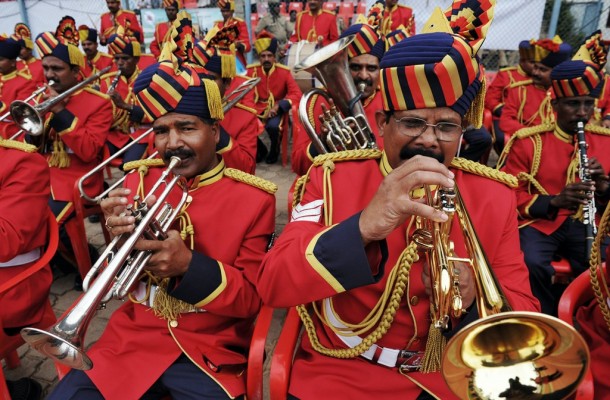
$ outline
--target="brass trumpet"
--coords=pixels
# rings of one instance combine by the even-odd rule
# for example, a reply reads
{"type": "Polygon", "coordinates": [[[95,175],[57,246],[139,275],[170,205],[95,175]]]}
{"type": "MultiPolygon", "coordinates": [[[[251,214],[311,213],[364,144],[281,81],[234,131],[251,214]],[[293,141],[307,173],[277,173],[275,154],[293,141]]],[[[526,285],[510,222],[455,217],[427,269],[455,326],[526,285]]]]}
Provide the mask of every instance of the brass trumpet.
{"type": "Polygon", "coordinates": [[[357,90],[349,72],[347,58],[347,46],[354,40],[355,34],[340,39],[318,50],[294,66],[294,72],[307,71],[317,78],[326,87],[326,91],[316,88],[309,91],[301,98],[299,105],[299,118],[317,151],[321,154],[343,150],[366,149],[373,149],[377,148],[372,131],[360,100],[364,89],[364,84],[357,90]],[[308,117],[309,102],[315,94],[325,97],[333,106],[323,114],[323,124],[328,132],[320,139],[308,117]]]}
{"type": "Polygon", "coordinates": [[[168,166],[144,200],[134,199],[137,206],[126,211],[137,219],[134,232],[129,235],[125,234],[115,237],[96,262],[83,281],[84,294],[67,314],[47,330],[25,327],[21,332],[23,339],[36,350],[60,363],[76,369],[86,370],[92,368],[92,362],[83,349],[84,338],[89,324],[97,309],[104,308],[106,302],[112,298],[123,299],[140,276],[152,254],[150,252],[134,250],[135,243],[141,238],[163,240],[168,237],[166,233],[187,200],[188,189],[181,175],[176,175],[168,182],[169,176],[182,160],[178,158],[173,156],[168,166]],[[165,200],[177,185],[183,190],[180,202],[174,207],[165,200]],[[153,206],[148,208],[146,201],[164,183],[165,188],[153,206]]]}
{"type": "Polygon", "coordinates": [[[439,189],[432,203],[437,208],[446,210],[450,217],[448,221],[434,228],[434,233],[418,233],[418,240],[428,243],[428,251],[440,253],[429,258],[432,271],[431,278],[435,275],[437,280],[433,282],[433,300],[433,320],[436,326],[445,327],[450,314],[461,308],[461,304],[456,304],[454,292],[444,289],[451,288],[452,264],[458,261],[466,262],[473,272],[476,286],[476,307],[481,317],[457,332],[447,344],[444,351],[441,370],[445,380],[453,392],[461,399],[538,398],[561,399],[570,395],[582,380],[588,367],[589,355],[587,346],[581,335],[572,327],[558,319],[541,313],[513,311],[489,265],[459,191],[456,186],[454,189],[439,189]],[[464,237],[468,258],[457,258],[453,252],[453,245],[448,237],[454,212],[456,214],[464,237]]]}

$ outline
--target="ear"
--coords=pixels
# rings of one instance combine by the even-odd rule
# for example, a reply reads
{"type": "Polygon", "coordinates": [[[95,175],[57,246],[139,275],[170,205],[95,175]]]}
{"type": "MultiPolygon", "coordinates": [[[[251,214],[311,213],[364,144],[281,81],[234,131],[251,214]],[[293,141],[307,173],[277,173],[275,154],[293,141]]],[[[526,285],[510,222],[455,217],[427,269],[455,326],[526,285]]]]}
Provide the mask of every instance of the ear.
{"type": "Polygon", "coordinates": [[[383,137],[384,133],[384,128],[387,123],[386,120],[387,120],[385,112],[382,110],[377,110],[375,114],[375,122],[378,128],[379,136],[383,137]]]}
{"type": "Polygon", "coordinates": [[[220,133],[220,128],[221,130],[220,123],[217,121],[216,120],[212,126],[211,125],[212,131],[212,136],[213,134],[215,144],[217,144],[219,143],[220,133]]]}

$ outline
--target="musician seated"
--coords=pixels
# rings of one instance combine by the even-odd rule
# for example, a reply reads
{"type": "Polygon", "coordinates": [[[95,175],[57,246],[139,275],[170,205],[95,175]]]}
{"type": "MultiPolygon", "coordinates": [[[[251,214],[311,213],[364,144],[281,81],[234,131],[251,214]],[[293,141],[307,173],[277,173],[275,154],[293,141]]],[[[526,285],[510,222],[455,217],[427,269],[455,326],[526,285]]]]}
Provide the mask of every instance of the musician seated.
{"type": "MultiPolygon", "coordinates": [[[[6,282],[18,274],[26,270],[40,258],[48,239],[47,232],[48,199],[50,191],[49,184],[49,170],[44,158],[35,152],[35,147],[19,142],[0,139],[0,157],[5,165],[0,170],[0,232],[2,232],[2,245],[0,245],[0,282],[6,282]]],[[[18,335],[22,327],[38,323],[43,317],[44,306],[47,301],[52,280],[52,273],[50,267],[45,267],[8,291],[0,294],[0,325],[4,330],[3,335],[18,335]]],[[[7,382],[11,398],[40,399],[42,391],[40,384],[28,378],[13,382],[7,382]]]]}
{"type": "MultiPolygon", "coordinates": [[[[443,225],[448,222],[448,215],[424,202],[424,186],[429,188],[458,186],[488,260],[514,310],[538,311],[538,303],[527,286],[527,272],[519,247],[514,194],[507,184],[515,178],[496,174],[486,177],[470,162],[455,158],[463,126],[474,122],[472,105],[480,101],[483,76],[473,47],[452,31],[420,34],[403,40],[389,49],[381,60],[380,85],[385,109],[376,114],[376,122],[384,139],[384,150],[336,153],[316,160],[301,191],[290,221],[263,262],[257,285],[264,303],[274,307],[287,307],[314,302],[316,312],[301,309],[306,330],[292,367],[289,390],[291,399],[391,399],[456,398],[438,372],[443,344],[446,339],[477,318],[478,311],[475,302],[475,277],[469,266],[463,263],[455,263],[458,274],[454,277],[465,313],[445,314],[447,326],[439,329],[430,325],[432,287],[440,283],[433,282],[428,267],[431,261],[414,243],[414,230],[426,222],[443,225]],[[443,80],[432,76],[406,79],[409,70],[451,71],[443,80]],[[455,87],[441,84],[447,80],[464,81],[464,87],[456,92],[455,87]],[[422,118],[429,126],[412,126],[410,118],[422,118]],[[456,64],[466,68],[451,69],[456,64]]],[[[449,238],[459,256],[466,256],[464,241],[456,214],[449,238]]],[[[492,15],[482,1],[481,8],[472,7],[485,15],[492,15]]],[[[451,246],[437,241],[432,248],[451,246]]],[[[473,25],[480,26],[477,13],[473,25]]]]}
{"type": "MultiPolygon", "coordinates": [[[[557,118],[550,130],[548,125],[526,128],[516,132],[507,143],[503,155],[507,157],[503,170],[521,178],[517,192],[521,245],[529,271],[533,294],[540,300],[543,312],[555,316],[562,289],[552,286],[554,271],[551,262],[556,252],[568,260],[575,275],[583,272],[588,266],[586,230],[589,220],[585,215],[590,212],[594,221],[594,211],[590,211],[592,203],[597,202],[598,206],[608,201],[610,154],[607,150],[610,145],[610,130],[589,124],[583,127],[589,166],[579,166],[577,121],[589,121],[594,111],[595,99],[599,95],[603,80],[602,68],[590,60],[595,58],[581,59],[578,54],[590,55],[582,47],[573,60],[566,61],[553,68],[551,79],[556,98],[551,102],[557,118]],[[581,172],[590,177],[585,180],[579,176],[581,172]]],[[[598,39],[591,51],[599,49],[601,45],[598,39]]]]}
{"type": "MultiPolygon", "coordinates": [[[[157,164],[149,167],[148,171],[129,175],[124,188],[115,190],[101,203],[111,235],[134,235],[134,217],[122,214],[135,195],[147,194],[173,156],[181,160],[171,175],[178,174],[186,179],[185,193],[176,185],[167,198],[168,203],[182,210],[163,241],[139,239],[136,250],[153,252],[145,268],[145,279],[138,284],[131,297],[111,317],[103,334],[88,353],[94,367],[87,371],[72,370],[60,383],[48,399],[106,398],[111,399],[162,398],[170,394],[173,399],[216,399],[243,398],[245,391],[245,367],[252,328],[261,302],[254,285],[260,264],[274,231],[275,197],[276,186],[270,182],[226,167],[216,148],[220,133],[219,121],[223,118],[220,92],[212,80],[201,80],[195,72],[182,65],[177,76],[172,62],[162,62],[141,72],[133,89],[145,110],[154,120],[155,144],[160,156],[157,164]],[[177,198],[188,196],[184,207],[178,206],[177,198]],[[168,103],[161,100],[171,98],[176,100],[168,103]]],[[[162,189],[145,201],[153,204],[162,189]]]]}
{"type": "Polygon", "coordinates": [[[265,157],[261,154],[267,153],[265,161],[268,165],[277,162],[280,151],[280,133],[285,116],[289,113],[293,105],[298,105],[302,93],[288,67],[276,62],[276,53],[278,49],[278,42],[276,38],[262,35],[255,41],[254,46],[259,56],[260,63],[248,65],[247,70],[247,75],[254,78],[258,77],[262,80],[255,86],[254,93],[258,117],[265,123],[265,130],[269,136],[270,142],[270,148],[268,152],[263,143],[258,138],[257,159],[265,157]]]}

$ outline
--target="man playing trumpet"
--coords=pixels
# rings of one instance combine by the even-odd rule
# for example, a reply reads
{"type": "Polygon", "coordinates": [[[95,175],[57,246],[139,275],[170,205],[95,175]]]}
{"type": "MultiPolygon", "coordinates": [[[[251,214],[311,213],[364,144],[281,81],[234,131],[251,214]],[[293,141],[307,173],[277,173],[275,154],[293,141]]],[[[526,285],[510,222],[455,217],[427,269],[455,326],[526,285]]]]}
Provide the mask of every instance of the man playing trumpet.
{"type": "MultiPolygon", "coordinates": [[[[202,79],[191,69],[168,62],[162,62],[143,71],[133,88],[146,112],[154,121],[155,144],[160,156],[147,171],[129,175],[124,188],[115,190],[102,203],[107,225],[112,235],[129,235],[134,229],[134,218],[123,213],[136,194],[144,195],[158,179],[172,156],[181,160],[173,172],[186,178],[188,198],[166,240],[139,240],[135,249],[153,252],[143,278],[130,298],[111,318],[104,333],[88,354],[94,367],[86,372],[73,370],[61,381],[50,399],[80,399],[86,393],[92,398],[155,398],[169,395],[173,398],[208,399],[241,398],[245,392],[245,364],[253,323],[261,303],[254,285],[259,266],[273,233],[275,211],[274,184],[226,167],[222,158],[215,153],[220,131],[219,122],[223,117],[220,93],[214,81],[202,79]]],[[[170,195],[168,201],[175,205],[175,196],[170,195]]],[[[138,161],[134,168],[146,162],[138,161]]]]}
{"type": "MultiPolygon", "coordinates": [[[[481,124],[483,75],[476,55],[493,10],[473,0],[464,6],[483,13],[474,15],[473,29],[458,25],[459,19],[447,21],[439,8],[436,19],[427,24],[468,35],[440,32],[425,33],[404,39],[389,49],[381,60],[380,84],[384,109],[376,114],[376,122],[384,142],[384,152],[376,150],[334,153],[318,157],[307,174],[304,188],[294,190],[298,197],[289,223],[263,263],[257,286],[265,304],[276,307],[313,303],[316,313],[299,312],[307,330],[293,364],[288,398],[311,399],[323,398],[376,399],[456,398],[438,374],[440,354],[445,340],[477,317],[474,274],[466,264],[457,263],[453,283],[459,289],[453,296],[461,305],[447,318],[447,327],[440,330],[430,325],[431,277],[424,255],[415,247],[413,234],[417,224],[447,223],[448,215],[425,202],[425,188],[451,188],[458,185],[491,266],[514,309],[537,311],[538,303],[529,290],[527,272],[519,247],[514,194],[506,184],[513,181],[510,177],[491,173],[492,179],[480,176],[473,164],[454,157],[460,146],[463,126],[481,124]],[[422,70],[443,71],[438,75],[415,75],[422,70]],[[463,82],[456,86],[445,82],[463,82]]],[[[459,256],[466,255],[464,240],[456,217],[449,236],[459,256]]]]}

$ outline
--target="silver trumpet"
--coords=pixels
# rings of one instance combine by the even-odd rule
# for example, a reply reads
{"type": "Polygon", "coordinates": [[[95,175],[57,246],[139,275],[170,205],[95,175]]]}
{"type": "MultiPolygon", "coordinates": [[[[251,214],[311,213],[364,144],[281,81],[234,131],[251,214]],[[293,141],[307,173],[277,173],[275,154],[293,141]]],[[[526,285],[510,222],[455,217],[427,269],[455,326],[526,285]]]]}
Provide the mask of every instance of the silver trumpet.
{"type": "MultiPolygon", "coordinates": [[[[32,93],[32,94],[25,99],[20,101],[27,103],[42,93],[47,89],[47,86],[43,86],[38,88],[32,93]]],[[[10,111],[0,116],[0,121],[2,121],[9,117],[11,115],[10,111]]],[[[48,83],[49,86],[53,84],[55,82],[51,79],[48,83]]]]}
{"type": "Polygon", "coordinates": [[[84,338],[90,322],[98,308],[104,308],[106,302],[112,298],[124,299],[140,275],[153,253],[133,249],[139,238],[163,240],[168,237],[166,233],[188,199],[188,190],[181,175],[175,175],[168,181],[170,173],[182,162],[178,157],[172,157],[167,168],[142,202],[134,198],[135,207],[130,207],[125,211],[136,218],[136,227],[132,233],[119,235],[112,240],[85,278],[83,284],[84,293],[74,305],[56,324],[45,330],[30,327],[22,329],[21,334],[25,341],[36,350],[58,362],[75,369],[87,370],[94,365],[83,349],[84,338]],[[183,191],[180,202],[174,207],[166,201],[169,195],[177,184],[183,191]],[[152,207],[147,207],[146,200],[163,184],[167,185],[152,207]]]}

